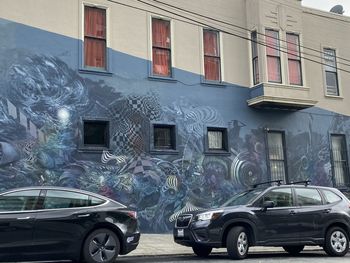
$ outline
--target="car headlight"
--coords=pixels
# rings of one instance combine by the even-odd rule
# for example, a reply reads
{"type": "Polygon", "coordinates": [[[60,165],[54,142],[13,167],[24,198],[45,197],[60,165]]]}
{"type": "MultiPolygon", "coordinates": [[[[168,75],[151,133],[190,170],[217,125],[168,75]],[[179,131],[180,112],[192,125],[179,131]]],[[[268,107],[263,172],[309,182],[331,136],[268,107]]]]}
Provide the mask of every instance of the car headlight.
{"type": "Polygon", "coordinates": [[[199,214],[196,217],[197,221],[216,220],[214,219],[216,219],[221,216],[221,215],[223,212],[223,210],[218,210],[216,211],[212,211],[199,214]]]}

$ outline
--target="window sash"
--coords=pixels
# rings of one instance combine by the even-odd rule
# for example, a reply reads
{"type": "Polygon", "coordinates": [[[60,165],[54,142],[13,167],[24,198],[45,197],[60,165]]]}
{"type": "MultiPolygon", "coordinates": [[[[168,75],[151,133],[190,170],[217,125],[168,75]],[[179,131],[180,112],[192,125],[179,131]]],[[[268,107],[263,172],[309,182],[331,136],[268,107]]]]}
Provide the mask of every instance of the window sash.
{"type": "Polygon", "coordinates": [[[171,77],[172,72],[171,69],[171,28],[170,21],[157,18],[152,18],[152,74],[163,77],[171,77]]]}
{"type": "Polygon", "coordinates": [[[267,57],[268,78],[269,83],[270,82],[281,83],[282,81],[281,70],[281,66],[280,57],[268,56],[267,57]]]}
{"type": "Polygon", "coordinates": [[[267,136],[268,148],[269,167],[270,167],[271,180],[281,180],[286,181],[286,169],[285,158],[283,140],[283,134],[279,132],[268,132],[267,136]]]}
{"type": "Polygon", "coordinates": [[[84,9],[84,66],[86,67],[99,68],[106,69],[106,52],[107,48],[106,35],[106,10],[100,8],[85,6],[84,9]]]}
{"type": "Polygon", "coordinates": [[[265,32],[266,36],[266,52],[268,56],[280,57],[280,51],[279,36],[279,32],[274,30],[270,30],[268,28],[265,32]]]}
{"type": "Polygon", "coordinates": [[[219,32],[217,31],[205,29],[203,31],[204,60],[204,76],[206,80],[215,81],[221,81],[221,60],[220,53],[219,32]]]}
{"type": "Polygon", "coordinates": [[[302,79],[300,51],[300,43],[299,36],[296,34],[288,33],[286,34],[287,42],[288,63],[289,79],[290,84],[295,85],[302,85],[302,79]]]}
{"type": "Polygon", "coordinates": [[[252,55],[253,75],[253,82],[255,86],[260,81],[259,78],[259,67],[258,62],[259,64],[258,57],[258,53],[257,36],[257,32],[255,31],[251,33],[251,37],[252,55]]]}
{"type": "Polygon", "coordinates": [[[331,138],[332,152],[333,168],[335,185],[338,186],[345,186],[349,184],[349,169],[348,162],[347,158],[348,158],[346,145],[345,138],[343,135],[332,135],[331,138]]]}
{"type": "Polygon", "coordinates": [[[103,147],[108,148],[109,146],[109,123],[106,121],[84,121],[84,132],[83,145],[86,147],[103,147]]]}
{"type": "Polygon", "coordinates": [[[222,131],[212,130],[208,130],[208,149],[211,150],[223,150],[224,148],[224,132],[222,131]]]}
{"type": "Polygon", "coordinates": [[[302,81],[301,66],[301,61],[299,60],[289,59],[288,61],[289,79],[290,84],[295,85],[302,85],[302,81]]]}
{"type": "Polygon", "coordinates": [[[154,135],[153,133],[154,141],[154,149],[164,149],[166,150],[175,149],[175,136],[174,127],[170,126],[154,126],[154,135]]]}
{"type": "Polygon", "coordinates": [[[326,89],[327,95],[335,96],[339,96],[338,81],[338,79],[337,72],[329,71],[325,71],[326,79],[326,89]]]}

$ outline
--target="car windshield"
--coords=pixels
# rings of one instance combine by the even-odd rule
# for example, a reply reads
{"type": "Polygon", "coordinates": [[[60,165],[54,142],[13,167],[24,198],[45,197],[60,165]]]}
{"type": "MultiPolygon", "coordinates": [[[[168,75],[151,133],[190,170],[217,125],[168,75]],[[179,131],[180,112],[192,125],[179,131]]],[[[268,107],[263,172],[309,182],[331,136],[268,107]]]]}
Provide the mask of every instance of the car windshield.
{"type": "Polygon", "coordinates": [[[245,205],[247,204],[263,191],[265,189],[255,189],[253,190],[249,190],[235,195],[227,201],[222,205],[224,207],[240,205],[245,205]]]}

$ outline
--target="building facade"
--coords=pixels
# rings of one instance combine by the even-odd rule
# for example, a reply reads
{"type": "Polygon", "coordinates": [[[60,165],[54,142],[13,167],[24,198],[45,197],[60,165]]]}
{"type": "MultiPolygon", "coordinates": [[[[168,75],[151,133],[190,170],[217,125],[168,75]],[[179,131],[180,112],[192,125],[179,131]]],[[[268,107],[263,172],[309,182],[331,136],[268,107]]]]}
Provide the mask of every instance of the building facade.
{"type": "Polygon", "coordinates": [[[165,232],[171,230],[177,215],[182,212],[217,205],[253,184],[269,180],[282,180],[286,182],[311,180],[312,184],[338,187],[344,191],[349,191],[350,89],[350,18],[343,15],[305,8],[299,0],[179,0],[175,1],[165,0],[59,0],[2,0],[0,6],[0,190],[29,185],[56,185],[80,188],[100,193],[137,209],[143,232],[165,232]]]}

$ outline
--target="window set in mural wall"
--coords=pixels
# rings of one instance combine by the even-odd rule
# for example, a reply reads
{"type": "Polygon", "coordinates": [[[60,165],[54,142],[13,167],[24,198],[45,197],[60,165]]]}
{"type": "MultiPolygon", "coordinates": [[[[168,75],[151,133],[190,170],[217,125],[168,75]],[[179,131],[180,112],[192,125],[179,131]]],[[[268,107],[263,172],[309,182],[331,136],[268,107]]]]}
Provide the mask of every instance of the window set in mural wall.
{"type": "MultiPolygon", "coordinates": [[[[289,182],[287,165],[286,150],[286,143],[284,131],[267,131],[266,136],[266,140],[268,155],[267,161],[269,173],[272,180],[281,180],[285,182],[289,182]]],[[[333,178],[333,184],[338,187],[346,187],[349,183],[349,172],[347,147],[345,135],[335,134],[331,134],[330,140],[331,157],[334,177],[333,178]]],[[[170,124],[157,124],[151,124],[151,133],[150,146],[151,152],[158,154],[166,154],[177,153],[178,148],[177,143],[177,136],[176,125],[170,124]]],[[[96,120],[83,120],[83,145],[85,149],[101,150],[109,148],[109,121],[96,120]]],[[[206,127],[205,144],[206,144],[205,151],[206,154],[224,154],[229,152],[228,135],[227,128],[215,127],[206,127]]]]}

